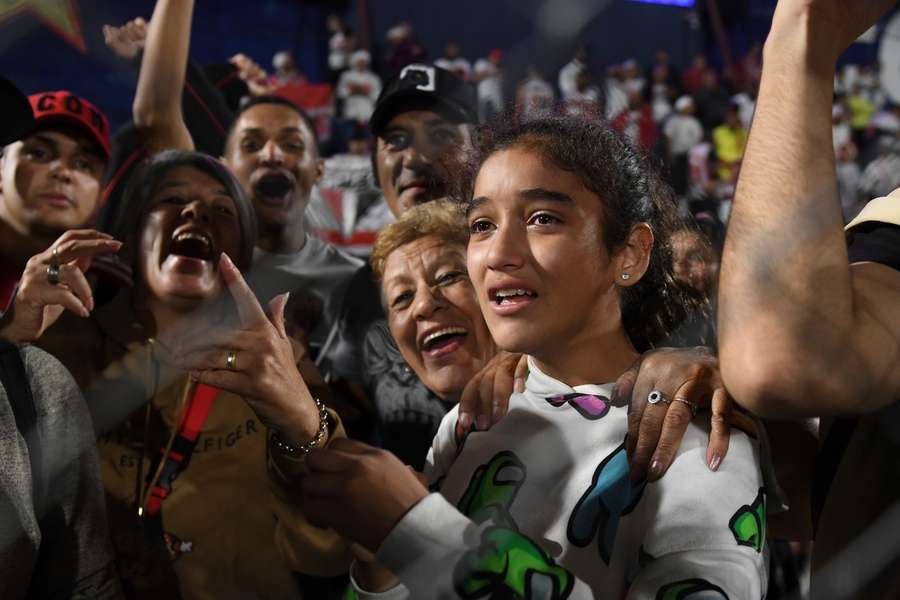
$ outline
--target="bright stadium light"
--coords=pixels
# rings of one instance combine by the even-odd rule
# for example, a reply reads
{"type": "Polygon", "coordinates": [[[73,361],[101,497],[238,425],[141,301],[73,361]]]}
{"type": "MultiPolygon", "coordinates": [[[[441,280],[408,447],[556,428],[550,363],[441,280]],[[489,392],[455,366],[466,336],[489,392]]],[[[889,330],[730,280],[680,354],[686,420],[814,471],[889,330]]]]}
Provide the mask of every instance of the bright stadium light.
{"type": "Polygon", "coordinates": [[[683,7],[691,7],[695,5],[695,0],[631,0],[629,1],[636,2],[652,4],[669,5],[683,7]]]}

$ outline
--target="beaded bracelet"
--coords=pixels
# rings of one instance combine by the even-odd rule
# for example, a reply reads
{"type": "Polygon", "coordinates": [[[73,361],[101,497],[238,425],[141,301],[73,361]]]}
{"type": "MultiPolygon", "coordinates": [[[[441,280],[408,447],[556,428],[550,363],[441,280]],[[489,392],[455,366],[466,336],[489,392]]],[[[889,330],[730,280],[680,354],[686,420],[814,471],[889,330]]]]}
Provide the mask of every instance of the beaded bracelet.
{"type": "Polygon", "coordinates": [[[300,446],[294,446],[282,440],[277,430],[272,430],[270,440],[274,447],[285,454],[293,456],[300,454],[305,456],[314,448],[320,444],[326,435],[328,427],[328,414],[325,405],[318,398],[314,398],[315,403],[319,413],[319,423],[318,430],[315,436],[309,441],[300,446]]]}

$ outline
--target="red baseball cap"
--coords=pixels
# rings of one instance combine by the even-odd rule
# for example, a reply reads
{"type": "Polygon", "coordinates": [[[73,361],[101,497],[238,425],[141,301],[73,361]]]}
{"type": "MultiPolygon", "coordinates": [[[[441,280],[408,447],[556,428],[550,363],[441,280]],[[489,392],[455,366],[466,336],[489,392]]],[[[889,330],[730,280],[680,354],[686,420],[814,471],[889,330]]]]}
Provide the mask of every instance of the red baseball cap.
{"type": "Polygon", "coordinates": [[[108,119],[105,114],[88,101],[67,91],[54,91],[34,94],[28,97],[34,114],[35,126],[39,127],[51,122],[72,124],[82,129],[92,137],[101,147],[107,159],[111,156],[111,149],[108,119]]]}

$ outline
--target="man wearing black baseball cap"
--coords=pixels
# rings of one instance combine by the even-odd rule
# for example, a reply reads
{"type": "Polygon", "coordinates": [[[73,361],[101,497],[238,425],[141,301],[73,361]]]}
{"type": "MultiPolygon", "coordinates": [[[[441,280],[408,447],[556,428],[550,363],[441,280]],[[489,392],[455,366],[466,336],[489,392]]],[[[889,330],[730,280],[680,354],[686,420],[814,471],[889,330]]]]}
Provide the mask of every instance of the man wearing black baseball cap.
{"type": "Polygon", "coordinates": [[[412,64],[403,68],[398,76],[388,82],[378,99],[369,125],[377,141],[373,154],[373,171],[392,213],[397,217],[413,205],[447,195],[448,179],[454,166],[471,147],[470,127],[477,122],[477,101],[474,88],[448,70],[424,64],[412,64]]]}
{"type": "MultiPolygon", "coordinates": [[[[377,141],[372,156],[373,171],[392,213],[397,217],[415,205],[446,196],[456,167],[471,149],[471,128],[477,121],[477,102],[474,88],[448,70],[424,64],[412,64],[403,68],[397,77],[387,83],[377,101],[369,126],[377,141]]],[[[408,367],[396,347],[385,320],[380,295],[371,267],[367,264],[355,277],[348,292],[342,321],[354,348],[362,349],[362,355],[355,358],[363,364],[362,372],[377,412],[382,445],[415,468],[421,467],[442,418],[450,407],[428,390],[408,367]]]]}
{"type": "MultiPolygon", "coordinates": [[[[17,346],[11,322],[22,316],[21,309],[4,313],[0,306],[0,454],[5,474],[0,483],[0,588],[2,598],[92,598],[110,600],[124,597],[115,569],[95,448],[94,430],[85,403],[72,377],[58,361],[38,348],[29,345],[17,346]]],[[[8,80],[0,76],[0,145],[6,149],[35,130],[33,104],[8,80]]],[[[0,265],[7,268],[8,259],[0,255],[0,265]]],[[[2,232],[4,251],[10,237],[2,232]]]]}

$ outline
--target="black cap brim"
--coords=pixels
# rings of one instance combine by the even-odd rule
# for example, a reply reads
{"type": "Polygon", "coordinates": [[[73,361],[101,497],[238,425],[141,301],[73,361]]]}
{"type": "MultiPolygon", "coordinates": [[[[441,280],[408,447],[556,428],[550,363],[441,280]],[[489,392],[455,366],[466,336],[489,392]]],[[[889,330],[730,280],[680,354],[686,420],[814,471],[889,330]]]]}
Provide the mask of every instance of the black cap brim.
{"type": "Polygon", "coordinates": [[[26,96],[9,80],[0,76],[0,120],[0,145],[5,145],[21,139],[33,129],[34,119],[32,108],[26,96]]]}
{"type": "Polygon", "coordinates": [[[370,119],[370,129],[376,137],[381,134],[391,119],[398,114],[415,110],[429,110],[445,116],[451,121],[457,123],[473,123],[475,120],[473,116],[466,108],[433,93],[416,90],[406,90],[392,94],[389,98],[377,105],[370,119]]]}
{"type": "Polygon", "coordinates": [[[420,110],[426,110],[438,113],[445,118],[456,123],[477,123],[477,99],[474,87],[465,82],[452,72],[436,66],[414,63],[404,67],[398,75],[386,83],[376,102],[375,109],[370,119],[370,129],[378,137],[393,117],[401,113],[420,110]]]}

